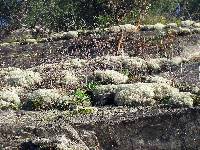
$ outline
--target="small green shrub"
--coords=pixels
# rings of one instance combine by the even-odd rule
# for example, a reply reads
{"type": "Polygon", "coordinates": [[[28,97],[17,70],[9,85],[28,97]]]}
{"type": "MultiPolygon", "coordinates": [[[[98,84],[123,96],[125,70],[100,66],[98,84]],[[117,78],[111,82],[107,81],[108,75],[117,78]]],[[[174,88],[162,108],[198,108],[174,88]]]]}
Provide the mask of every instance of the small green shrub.
{"type": "Polygon", "coordinates": [[[90,104],[90,98],[88,94],[87,95],[86,90],[78,89],[77,89],[74,94],[74,95],[77,105],[86,105],[90,104]]]}

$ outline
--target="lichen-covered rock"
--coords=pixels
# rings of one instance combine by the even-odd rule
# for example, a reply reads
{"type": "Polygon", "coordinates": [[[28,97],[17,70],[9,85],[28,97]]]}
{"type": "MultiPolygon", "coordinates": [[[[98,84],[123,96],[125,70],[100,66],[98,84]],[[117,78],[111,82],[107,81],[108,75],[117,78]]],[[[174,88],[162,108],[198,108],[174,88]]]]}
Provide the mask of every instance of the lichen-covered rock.
{"type": "Polygon", "coordinates": [[[181,21],[181,26],[184,27],[188,27],[192,26],[195,22],[190,20],[184,20],[186,21],[181,21]]]}
{"type": "Polygon", "coordinates": [[[114,70],[96,70],[94,73],[95,80],[98,81],[103,82],[101,83],[111,84],[115,84],[126,83],[128,79],[129,78],[125,75],[118,72],[114,70]]]}
{"type": "Polygon", "coordinates": [[[163,103],[164,103],[168,105],[179,107],[185,107],[183,106],[192,107],[193,105],[193,101],[194,101],[192,97],[192,94],[188,92],[172,92],[174,93],[170,96],[163,99],[163,103]]]}
{"type": "Polygon", "coordinates": [[[60,97],[58,102],[57,103],[57,109],[62,110],[77,110],[77,108],[79,105],[84,106],[88,106],[90,105],[89,101],[87,104],[86,101],[82,102],[82,103],[76,99],[76,97],[72,95],[65,95],[61,97],[60,97]]]}
{"type": "Polygon", "coordinates": [[[56,109],[58,103],[60,98],[61,98],[61,96],[58,90],[54,89],[40,89],[33,91],[34,92],[28,94],[27,96],[27,100],[28,100],[26,104],[25,105],[25,109],[38,110],[45,110],[56,109]]]}
{"type": "Polygon", "coordinates": [[[158,23],[154,25],[154,28],[157,30],[163,30],[166,26],[160,23],[158,23]]]}
{"type": "Polygon", "coordinates": [[[10,44],[11,43],[3,42],[5,43],[0,43],[0,46],[9,46],[10,44]]]}
{"type": "Polygon", "coordinates": [[[9,89],[4,89],[0,91],[0,109],[17,109],[19,108],[21,103],[20,98],[18,95],[16,90],[12,88],[7,88],[9,89]]]}
{"type": "Polygon", "coordinates": [[[121,90],[119,90],[116,94],[115,99],[115,103],[118,105],[138,106],[149,105],[154,105],[155,103],[159,104],[162,99],[169,96],[173,95],[174,91],[178,92],[178,89],[174,88],[169,85],[165,83],[136,83],[128,88],[121,90]]]}
{"type": "Polygon", "coordinates": [[[29,87],[37,83],[39,83],[43,80],[42,79],[39,73],[37,72],[35,72],[27,70],[22,70],[18,68],[5,68],[0,71],[0,73],[4,81],[7,82],[8,85],[15,86],[29,87]]]}

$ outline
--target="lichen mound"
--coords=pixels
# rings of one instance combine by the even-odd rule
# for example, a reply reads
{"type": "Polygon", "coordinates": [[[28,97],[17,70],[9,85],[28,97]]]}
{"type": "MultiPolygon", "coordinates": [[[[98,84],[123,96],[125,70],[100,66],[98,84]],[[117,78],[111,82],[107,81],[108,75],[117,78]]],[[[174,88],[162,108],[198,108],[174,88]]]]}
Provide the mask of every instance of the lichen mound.
{"type": "Polygon", "coordinates": [[[181,21],[181,26],[184,27],[188,27],[192,26],[195,22],[190,20],[184,20],[186,21],[181,21]]]}
{"type": "Polygon", "coordinates": [[[160,23],[158,23],[154,25],[154,28],[157,30],[162,30],[167,26],[160,23]]]}
{"type": "Polygon", "coordinates": [[[5,69],[3,68],[0,72],[1,75],[3,79],[8,85],[15,86],[29,87],[37,83],[39,83],[43,80],[42,79],[39,73],[37,72],[35,72],[27,70],[22,70],[19,68],[5,68],[5,69]]]}
{"type": "Polygon", "coordinates": [[[137,83],[133,84],[127,84],[113,85],[109,85],[99,86],[94,92],[95,97],[97,100],[96,105],[101,105],[112,104],[120,106],[149,106],[162,104],[166,104],[166,100],[169,100],[167,104],[169,105],[182,106],[189,106],[189,107],[193,105],[192,95],[187,94],[189,93],[183,92],[184,93],[179,92],[179,89],[173,87],[166,83],[137,83]],[[187,96],[185,97],[182,95],[186,94],[187,96]]]}
{"type": "Polygon", "coordinates": [[[156,101],[151,97],[154,97],[154,93],[152,87],[141,86],[139,87],[129,89],[125,89],[120,91],[116,93],[115,98],[115,104],[119,106],[145,106],[154,105],[156,101]]]}
{"type": "Polygon", "coordinates": [[[116,71],[112,70],[107,70],[103,71],[105,70],[101,71],[103,70],[98,70],[94,72],[95,79],[101,82],[109,84],[115,84],[126,83],[128,79],[129,78],[125,75],[116,71]]]}
{"type": "Polygon", "coordinates": [[[28,94],[27,96],[27,100],[28,100],[25,107],[27,108],[25,109],[38,110],[47,110],[56,108],[57,104],[59,101],[59,99],[61,96],[58,90],[54,89],[40,89],[33,91],[34,92],[28,94]]]}
{"type": "Polygon", "coordinates": [[[174,92],[169,98],[165,98],[167,99],[162,103],[165,103],[169,105],[181,107],[187,106],[188,107],[192,107],[193,105],[194,99],[193,101],[192,94],[188,92],[174,92]]]}
{"type": "Polygon", "coordinates": [[[56,82],[61,84],[64,85],[68,86],[71,85],[77,85],[79,81],[79,79],[71,72],[67,70],[63,70],[65,71],[62,71],[61,75],[61,79],[60,77],[59,80],[56,82]]]}
{"type": "Polygon", "coordinates": [[[16,90],[12,89],[4,89],[0,91],[0,109],[17,109],[19,108],[21,103],[20,98],[18,95],[16,90]]]}
{"type": "Polygon", "coordinates": [[[153,76],[149,76],[146,78],[146,82],[157,83],[161,83],[172,84],[172,81],[168,79],[161,76],[155,75],[153,76]]]}

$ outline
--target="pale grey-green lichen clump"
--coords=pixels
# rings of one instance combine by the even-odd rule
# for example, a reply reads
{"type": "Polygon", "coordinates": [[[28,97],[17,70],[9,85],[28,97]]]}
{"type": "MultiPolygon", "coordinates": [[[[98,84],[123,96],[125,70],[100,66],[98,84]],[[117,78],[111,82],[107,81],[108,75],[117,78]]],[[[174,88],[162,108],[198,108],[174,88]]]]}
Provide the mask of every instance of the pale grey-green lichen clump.
{"type": "Polygon", "coordinates": [[[54,109],[56,106],[59,100],[60,97],[61,99],[61,95],[57,89],[40,89],[33,91],[34,92],[28,94],[27,97],[27,102],[26,107],[27,109],[40,110],[44,109],[45,110],[50,109],[54,109]]]}
{"type": "Polygon", "coordinates": [[[154,28],[157,30],[162,30],[167,26],[160,23],[158,23],[154,25],[154,28]]]}
{"type": "Polygon", "coordinates": [[[112,26],[108,29],[108,31],[116,33],[123,31],[128,32],[135,32],[136,28],[136,26],[129,24],[124,24],[126,25],[112,26]]]}
{"type": "Polygon", "coordinates": [[[78,76],[77,78],[74,74],[74,73],[71,72],[73,71],[63,70],[61,74],[61,78],[58,78],[60,79],[55,82],[62,84],[63,85],[69,86],[67,85],[77,85],[79,82],[78,76]]]}
{"type": "Polygon", "coordinates": [[[73,68],[79,68],[83,67],[87,64],[87,60],[75,58],[76,59],[69,59],[66,61],[62,62],[62,64],[61,65],[63,69],[67,69],[72,67],[73,68]]]}
{"type": "Polygon", "coordinates": [[[114,70],[96,70],[94,73],[95,79],[98,81],[109,84],[115,84],[126,83],[128,79],[128,76],[125,75],[114,70]]]}
{"type": "Polygon", "coordinates": [[[161,76],[155,75],[153,76],[147,76],[146,78],[146,82],[157,83],[165,83],[171,85],[172,83],[172,81],[168,79],[161,76]]]}
{"type": "Polygon", "coordinates": [[[148,68],[147,67],[147,62],[143,59],[138,57],[134,57],[132,58],[128,58],[123,60],[123,64],[124,68],[135,69],[139,69],[140,70],[148,68]]]}
{"type": "Polygon", "coordinates": [[[187,106],[192,107],[193,105],[194,99],[192,98],[192,94],[189,92],[175,92],[170,96],[166,98],[166,100],[164,99],[163,103],[165,103],[169,105],[182,107],[187,106]]]}
{"type": "Polygon", "coordinates": [[[181,21],[181,26],[184,27],[188,27],[192,26],[195,22],[191,20],[184,20],[186,21],[181,21]]]}
{"type": "Polygon", "coordinates": [[[164,68],[166,66],[170,65],[171,63],[171,61],[166,58],[154,58],[156,59],[151,59],[147,61],[147,65],[149,69],[154,70],[160,70],[164,68]]]}
{"type": "Polygon", "coordinates": [[[4,88],[4,89],[0,91],[0,109],[19,109],[19,108],[21,104],[20,97],[19,98],[18,93],[15,89],[11,88],[12,89],[8,88],[4,88]]]}
{"type": "Polygon", "coordinates": [[[189,107],[193,106],[193,104],[192,95],[188,95],[190,94],[183,92],[185,93],[179,92],[179,90],[178,89],[173,87],[166,83],[136,83],[134,84],[130,84],[112,85],[108,85],[100,86],[95,90],[94,91],[95,98],[97,99],[97,104],[100,105],[104,105],[107,101],[111,100],[111,94],[113,99],[114,97],[114,102],[116,105],[123,106],[127,105],[128,106],[139,106],[143,105],[144,106],[148,105],[161,104],[166,104],[166,100],[169,100],[167,101],[169,105],[182,106],[189,106],[189,107]],[[185,97],[182,95],[186,94],[186,96],[185,97]]]}
{"type": "Polygon", "coordinates": [[[2,68],[0,72],[2,79],[3,77],[3,81],[5,81],[8,85],[15,86],[29,87],[37,83],[39,83],[43,80],[42,79],[39,73],[37,72],[30,71],[26,70],[22,70],[19,68],[3,68],[3,70],[2,68]]]}
{"type": "Polygon", "coordinates": [[[152,87],[149,87],[145,85],[143,86],[136,86],[129,89],[125,89],[120,91],[116,93],[115,99],[115,103],[119,106],[146,106],[155,104],[155,100],[153,98],[155,94],[154,93],[152,87]]]}

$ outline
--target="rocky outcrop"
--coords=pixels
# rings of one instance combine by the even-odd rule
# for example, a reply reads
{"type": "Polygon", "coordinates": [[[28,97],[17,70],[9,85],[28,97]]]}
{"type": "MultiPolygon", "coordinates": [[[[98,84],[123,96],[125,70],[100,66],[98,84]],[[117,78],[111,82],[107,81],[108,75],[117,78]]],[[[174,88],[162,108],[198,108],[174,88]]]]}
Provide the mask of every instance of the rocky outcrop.
{"type": "Polygon", "coordinates": [[[200,117],[200,108],[163,109],[159,108],[124,108],[105,108],[99,109],[96,113],[88,115],[71,117],[66,115],[66,112],[49,111],[47,112],[29,112],[19,111],[21,112],[8,111],[0,112],[0,143],[2,149],[20,149],[24,150],[31,149],[61,149],[59,150],[68,149],[93,149],[98,150],[102,149],[109,150],[118,150],[141,149],[145,150],[154,149],[162,149],[166,150],[171,149],[188,149],[197,150],[200,146],[199,139],[200,131],[199,127],[200,117]]]}

